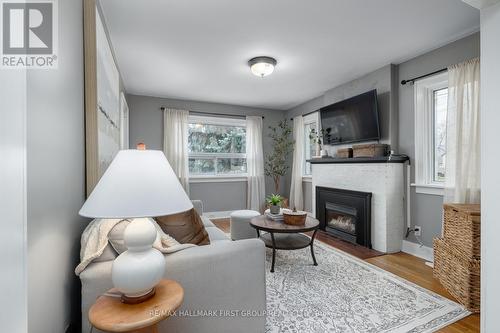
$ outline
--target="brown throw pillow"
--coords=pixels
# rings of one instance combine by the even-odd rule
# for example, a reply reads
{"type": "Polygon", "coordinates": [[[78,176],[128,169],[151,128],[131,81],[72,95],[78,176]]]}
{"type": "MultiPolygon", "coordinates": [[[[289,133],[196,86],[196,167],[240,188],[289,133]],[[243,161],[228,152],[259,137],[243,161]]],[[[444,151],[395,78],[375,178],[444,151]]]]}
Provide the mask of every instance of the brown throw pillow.
{"type": "Polygon", "coordinates": [[[171,236],[181,244],[190,243],[188,244],[205,245],[210,244],[209,236],[200,217],[194,208],[193,209],[183,212],[171,215],[156,217],[155,219],[164,232],[171,236]]]}

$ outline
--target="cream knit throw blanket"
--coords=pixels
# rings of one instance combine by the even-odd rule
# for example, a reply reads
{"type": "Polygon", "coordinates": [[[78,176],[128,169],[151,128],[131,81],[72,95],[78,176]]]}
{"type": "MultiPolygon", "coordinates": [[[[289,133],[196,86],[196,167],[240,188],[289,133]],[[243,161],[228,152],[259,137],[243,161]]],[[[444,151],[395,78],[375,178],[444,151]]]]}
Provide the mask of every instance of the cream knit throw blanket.
{"type": "MultiPolygon", "coordinates": [[[[92,261],[101,256],[103,252],[108,244],[108,234],[115,226],[123,220],[119,219],[95,219],[89,223],[89,224],[84,231],[81,238],[80,264],[76,267],[75,272],[78,276],[92,261]]],[[[164,233],[158,224],[153,219],[152,221],[157,229],[158,235],[153,245],[154,248],[165,254],[172,253],[197,245],[192,244],[180,244],[172,237],[164,233]]]]}

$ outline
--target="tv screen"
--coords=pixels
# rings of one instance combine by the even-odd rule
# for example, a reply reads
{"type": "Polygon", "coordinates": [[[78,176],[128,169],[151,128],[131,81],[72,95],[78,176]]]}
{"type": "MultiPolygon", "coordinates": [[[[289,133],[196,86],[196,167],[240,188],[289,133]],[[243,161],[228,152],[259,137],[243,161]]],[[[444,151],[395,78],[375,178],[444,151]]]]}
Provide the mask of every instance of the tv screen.
{"type": "Polygon", "coordinates": [[[326,131],[324,138],[324,144],[333,145],[356,142],[378,140],[380,139],[380,134],[378,110],[377,95],[376,89],[325,107],[320,109],[322,129],[326,131]]]}

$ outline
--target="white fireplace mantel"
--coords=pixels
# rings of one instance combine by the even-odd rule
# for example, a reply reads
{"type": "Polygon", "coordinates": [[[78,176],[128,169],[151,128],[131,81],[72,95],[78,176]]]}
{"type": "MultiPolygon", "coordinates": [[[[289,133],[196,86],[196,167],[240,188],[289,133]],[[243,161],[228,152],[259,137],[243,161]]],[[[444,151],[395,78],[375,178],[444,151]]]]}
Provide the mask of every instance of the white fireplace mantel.
{"type": "Polygon", "coordinates": [[[313,212],[316,216],[316,187],[318,186],[372,193],[371,215],[371,238],[372,248],[378,251],[386,253],[400,252],[405,230],[405,192],[404,163],[389,163],[385,162],[373,163],[328,163],[323,162],[312,163],[313,212]]]}

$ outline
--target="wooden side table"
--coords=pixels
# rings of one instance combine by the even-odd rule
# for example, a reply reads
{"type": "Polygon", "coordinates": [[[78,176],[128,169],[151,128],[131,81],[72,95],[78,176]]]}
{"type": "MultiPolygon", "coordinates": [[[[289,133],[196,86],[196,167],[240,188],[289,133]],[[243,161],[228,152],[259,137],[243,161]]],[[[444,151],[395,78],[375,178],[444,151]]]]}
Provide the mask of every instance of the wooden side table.
{"type": "Polygon", "coordinates": [[[110,295],[103,295],[99,297],[89,311],[89,320],[92,326],[100,330],[112,333],[127,332],[147,332],[158,333],[158,323],[172,315],[182,304],[184,296],[184,291],[181,285],[175,281],[163,279],[156,287],[156,294],[151,298],[142,303],[136,304],[128,304],[122,303],[120,297],[110,296],[119,292],[115,289],[111,289],[106,293],[110,295]]]}

